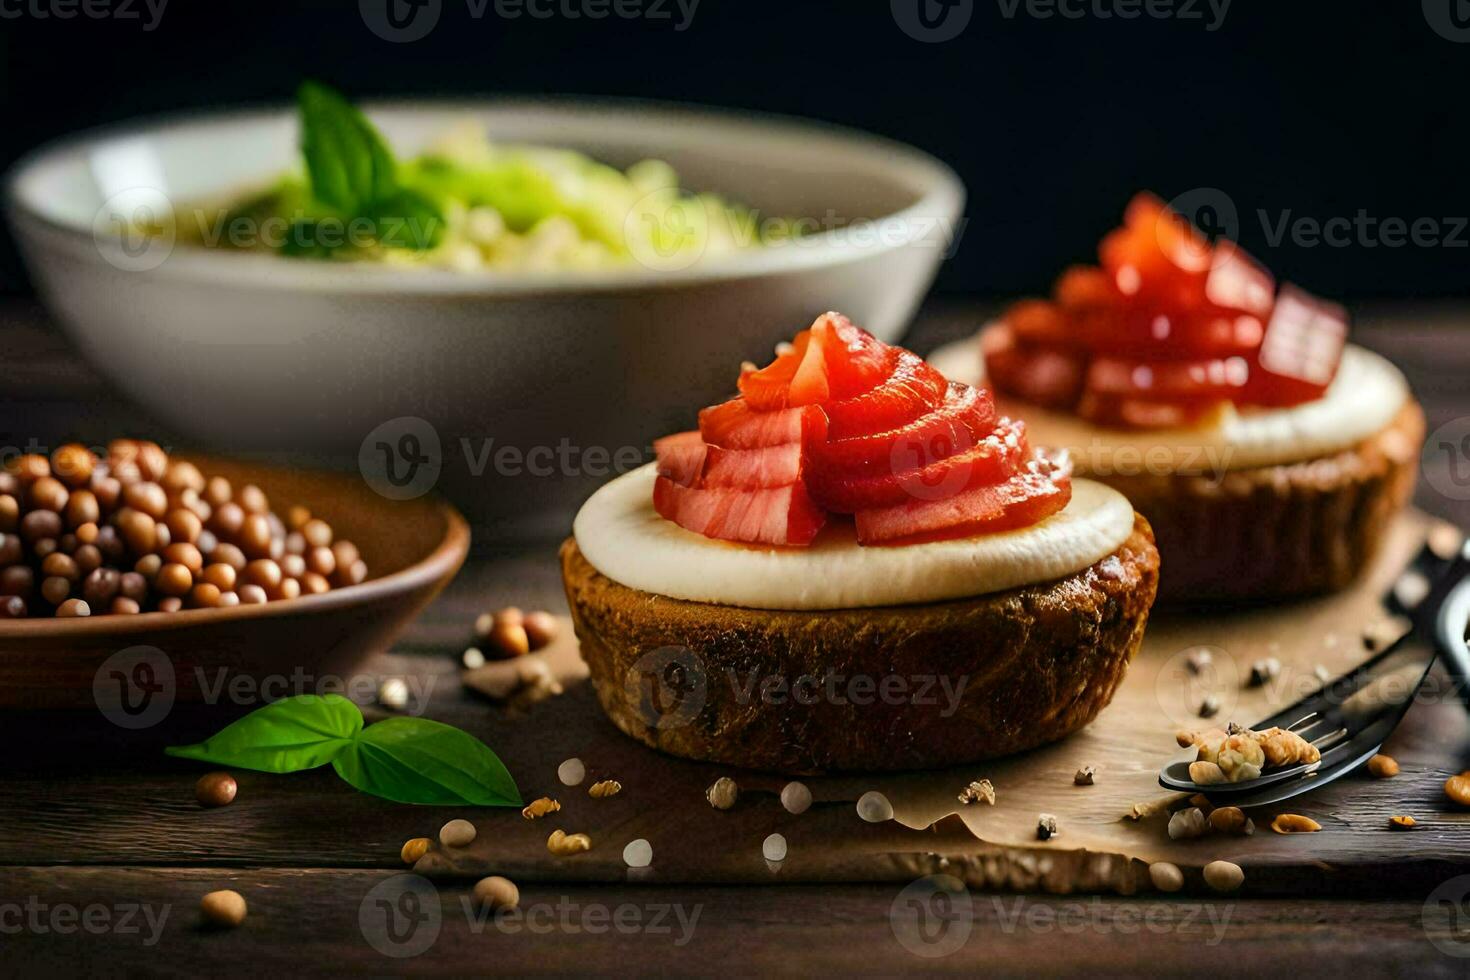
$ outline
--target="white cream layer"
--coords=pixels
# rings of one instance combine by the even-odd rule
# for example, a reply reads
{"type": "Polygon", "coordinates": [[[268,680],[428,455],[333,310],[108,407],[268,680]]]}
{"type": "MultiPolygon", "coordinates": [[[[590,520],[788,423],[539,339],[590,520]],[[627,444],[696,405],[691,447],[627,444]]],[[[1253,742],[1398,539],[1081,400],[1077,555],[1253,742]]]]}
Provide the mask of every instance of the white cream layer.
{"type": "Polygon", "coordinates": [[[729,544],[691,532],[657,515],[651,502],[656,466],[652,463],[602,486],[584,505],[574,521],[574,534],[581,552],[598,571],[625,586],[674,598],[755,608],[798,610],[839,609],[922,603],[967,597],[1053,580],[1080,571],[1114,552],[1132,533],[1135,512],[1123,495],[1091,480],[1073,480],[1073,496],[1066,509],[1028,529],[905,546],[865,547],[857,543],[850,523],[828,526],[809,547],[782,549],[729,544]]]}
{"type": "MultiPolygon", "coordinates": [[[[1101,476],[1181,472],[1217,474],[1230,470],[1298,462],[1340,452],[1381,431],[1393,421],[1411,394],[1401,372],[1383,356],[1350,344],[1345,348],[1337,376],[1321,399],[1285,409],[1225,409],[1203,426],[1186,429],[1138,430],[1099,427],[1077,417],[997,396],[1000,411],[1026,420],[1029,441],[1034,445],[1070,449],[1077,473],[1101,476]]],[[[983,377],[983,362],[977,341],[969,340],[943,346],[928,359],[932,365],[952,380],[975,384],[983,377]]]]}

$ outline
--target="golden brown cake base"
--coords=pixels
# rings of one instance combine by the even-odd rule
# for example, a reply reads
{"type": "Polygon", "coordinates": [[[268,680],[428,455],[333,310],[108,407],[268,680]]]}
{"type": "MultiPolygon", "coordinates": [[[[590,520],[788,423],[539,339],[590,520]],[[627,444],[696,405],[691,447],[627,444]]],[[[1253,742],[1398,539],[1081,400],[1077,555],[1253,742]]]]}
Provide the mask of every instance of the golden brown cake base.
{"type": "Polygon", "coordinates": [[[1212,475],[1088,476],[1121,491],[1153,526],[1163,563],[1159,595],[1160,602],[1185,603],[1279,599],[1335,591],[1346,587],[1374,557],[1392,519],[1405,505],[1412,494],[1425,427],[1422,409],[1410,400],[1387,428],[1348,450],[1300,463],[1227,471],[1222,480],[1212,475]]]}
{"type": "Polygon", "coordinates": [[[570,538],[561,547],[564,582],[575,627],[600,703],[617,728],[654,748],[684,757],[789,773],[937,768],[1007,755],[1062,738],[1086,724],[1109,702],[1142,638],[1158,581],[1159,559],[1149,524],[1139,515],[1131,536],[1113,555],[1065,579],[959,601],[853,610],[805,611],[758,610],[674,599],[625,587],[595,571],[570,538]]]}

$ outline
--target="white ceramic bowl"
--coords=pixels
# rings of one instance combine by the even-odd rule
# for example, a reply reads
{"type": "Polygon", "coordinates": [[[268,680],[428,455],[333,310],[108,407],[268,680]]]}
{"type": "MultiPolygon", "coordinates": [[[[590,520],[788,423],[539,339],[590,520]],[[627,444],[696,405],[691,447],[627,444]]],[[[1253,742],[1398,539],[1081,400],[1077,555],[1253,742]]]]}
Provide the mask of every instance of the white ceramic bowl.
{"type": "Polygon", "coordinates": [[[930,284],[961,212],[964,189],[951,169],[915,149],[864,134],[795,120],[634,103],[476,101],[369,104],[368,113],[401,156],[410,156],[457,121],[478,119],[496,140],[571,147],[621,167],[648,156],[667,160],[687,187],[719,193],[770,214],[877,224],[821,232],[799,243],[756,249],[681,269],[552,274],[536,278],[306,261],[185,246],[143,248],[119,235],[115,215],[160,198],[183,203],[257,183],[297,163],[296,126],[292,111],[237,112],[129,125],[77,136],[37,151],[17,166],[7,182],[9,213],[36,286],[52,311],[95,366],[160,418],[209,448],[288,455],[311,453],[355,458],[369,433],[388,420],[413,415],[431,423],[442,446],[441,486],[474,516],[542,511],[569,503],[607,475],[593,462],[694,422],[694,410],[730,392],[739,362],[760,358],[822,311],[838,308],[885,340],[900,334],[930,284]],[[506,445],[523,454],[550,446],[558,457],[531,485],[492,455],[506,445]]]}

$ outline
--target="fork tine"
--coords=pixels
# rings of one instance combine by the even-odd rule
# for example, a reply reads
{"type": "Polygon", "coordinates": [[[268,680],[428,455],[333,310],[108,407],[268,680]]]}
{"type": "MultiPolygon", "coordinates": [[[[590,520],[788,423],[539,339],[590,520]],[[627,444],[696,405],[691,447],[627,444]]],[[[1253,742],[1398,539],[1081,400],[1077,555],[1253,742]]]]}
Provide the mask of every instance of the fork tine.
{"type": "Polygon", "coordinates": [[[1321,713],[1315,710],[1284,727],[1286,731],[1298,732],[1298,727],[1314,719],[1321,719],[1321,713]]]}
{"type": "Polygon", "coordinates": [[[1320,751],[1328,749],[1340,743],[1349,736],[1348,729],[1340,727],[1335,731],[1315,739],[1310,743],[1320,751]]]}

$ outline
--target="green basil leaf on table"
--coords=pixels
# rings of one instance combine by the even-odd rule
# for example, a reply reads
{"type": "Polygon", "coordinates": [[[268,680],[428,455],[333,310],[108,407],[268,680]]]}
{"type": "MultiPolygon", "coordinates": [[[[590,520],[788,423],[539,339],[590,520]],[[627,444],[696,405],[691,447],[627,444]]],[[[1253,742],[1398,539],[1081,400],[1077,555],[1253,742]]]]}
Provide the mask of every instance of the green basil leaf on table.
{"type": "Polygon", "coordinates": [[[264,772],[283,773],[315,768],[330,762],[351,745],[363,728],[362,713],[354,702],[338,694],[302,695],[281,700],[256,710],[226,727],[207,740],[193,745],[168,747],[166,751],[169,755],[264,772]]]}
{"type": "Polygon", "coordinates": [[[351,747],[332,760],[336,773],[358,790],[400,803],[432,805],[517,806],[523,805],[515,781],[498,757],[478,739],[454,727],[422,718],[395,717],[367,727],[353,741],[351,747]]]}

